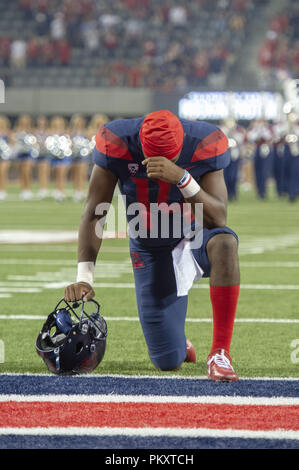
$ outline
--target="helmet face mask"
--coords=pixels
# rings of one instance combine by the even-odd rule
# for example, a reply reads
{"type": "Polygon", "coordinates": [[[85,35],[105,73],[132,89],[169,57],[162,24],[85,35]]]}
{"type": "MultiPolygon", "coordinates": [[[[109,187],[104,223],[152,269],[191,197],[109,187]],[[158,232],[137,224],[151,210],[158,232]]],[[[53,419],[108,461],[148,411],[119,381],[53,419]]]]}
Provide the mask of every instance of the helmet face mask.
{"type": "Polygon", "coordinates": [[[90,315],[84,310],[85,306],[83,301],[74,302],[72,305],[62,298],[50,314],[44,324],[36,340],[36,351],[41,356],[49,371],[57,375],[72,375],[88,373],[92,372],[102,360],[104,356],[106,347],[107,327],[106,322],[99,312],[101,307],[94,299],[88,303],[96,306],[96,311],[90,315]],[[80,314],[76,311],[81,308],[80,314]]]}

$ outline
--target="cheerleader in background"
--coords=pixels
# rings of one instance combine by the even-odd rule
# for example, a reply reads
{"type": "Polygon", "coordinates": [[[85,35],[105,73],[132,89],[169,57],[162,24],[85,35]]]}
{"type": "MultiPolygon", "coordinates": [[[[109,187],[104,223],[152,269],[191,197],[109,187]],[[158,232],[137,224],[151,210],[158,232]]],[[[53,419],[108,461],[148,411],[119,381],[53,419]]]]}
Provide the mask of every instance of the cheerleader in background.
{"type": "Polygon", "coordinates": [[[51,163],[54,173],[54,180],[55,188],[53,194],[54,199],[61,203],[65,198],[65,191],[67,180],[67,176],[71,160],[72,151],[71,148],[71,139],[67,132],[66,121],[62,116],[54,116],[50,122],[50,128],[49,135],[46,140],[46,146],[51,156],[51,163]]]}
{"type": "Polygon", "coordinates": [[[32,118],[28,115],[21,115],[17,120],[13,132],[13,141],[15,154],[19,163],[20,187],[21,185],[20,200],[32,200],[33,194],[31,190],[32,178],[33,158],[36,156],[34,152],[34,147],[36,144],[36,139],[33,133],[32,118]]]}
{"type": "Polygon", "coordinates": [[[91,151],[90,142],[87,135],[86,122],[85,117],[79,114],[76,114],[71,117],[69,131],[72,141],[72,176],[74,187],[73,201],[77,202],[84,200],[84,189],[87,181],[88,169],[91,151]]]}
{"type": "Polygon", "coordinates": [[[87,130],[87,136],[91,142],[92,148],[94,147],[95,143],[95,136],[101,127],[108,122],[109,122],[109,120],[107,116],[103,114],[95,114],[90,120],[87,130]]]}
{"type": "Polygon", "coordinates": [[[46,147],[46,139],[48,135],[48,120],[46,116],[41,115],[37,117],[35,133],[39,147],[39,154],[37,160],[37,174],[39,187],[38,194],[38,199],[43,199],[47,197],[49,190],[48,190],[50,175],[50,170],[51,166],[49,153],[46,147]]]}
{"type": "Polygon", "coordinates": [[[7,193],[6,191],[8,183],[8,174],[10,162],[10,159],[12,155],[11,145],[11,134],[10,123],[9,119],[5,116],[0,116],[0,201],[4,201],[7,197],[7,193]]]}

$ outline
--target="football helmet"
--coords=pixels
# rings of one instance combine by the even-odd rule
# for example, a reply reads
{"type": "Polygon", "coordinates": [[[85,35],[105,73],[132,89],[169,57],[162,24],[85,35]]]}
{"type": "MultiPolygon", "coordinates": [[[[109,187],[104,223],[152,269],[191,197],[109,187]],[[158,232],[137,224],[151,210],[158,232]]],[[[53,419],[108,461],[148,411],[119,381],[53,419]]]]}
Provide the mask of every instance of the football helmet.
{"type": "Polygon", "coordinates": [[[36,340],[36,350],[38,354],[44,361],[49,371],[57,375],[72,375],[88,373],[92,372],[102,360],[104,356],[106,347],[107,327],[106,321],[100,314],[100,305],[93,299],[88,302],[88,304],[96,307],[96,311],[90,314],[86,312],[86,306],[83,300],[71,303],[68,303],[65,299],[61,299],[46,320],[36,340]]]}

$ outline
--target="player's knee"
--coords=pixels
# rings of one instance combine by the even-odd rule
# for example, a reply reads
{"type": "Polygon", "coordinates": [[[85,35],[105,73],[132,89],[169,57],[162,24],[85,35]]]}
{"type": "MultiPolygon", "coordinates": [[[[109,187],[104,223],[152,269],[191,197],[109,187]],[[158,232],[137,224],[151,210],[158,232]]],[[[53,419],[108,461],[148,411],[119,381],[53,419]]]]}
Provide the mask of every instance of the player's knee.
{"type": "Polygon", "coordinates": [[[228,233],[226,234],[220,234],[215,236],[209,240],[207,247],[208,253],[212,256],[214,253],[218,258],[220,254],[222,258],[225,257],[230,258],[238,253],[238,242],[236,238],[233,234],[228,233]]]}
{"type": "Polygon", "coordinates": [[[182,354],[180,350],[176,350],[169,353],[158,355],[160,356],[151,356],[151,360],[154,365],[158,370],[163,371],[174,371],[178,370],[184,360],[184,358],[182,358],[182,354]]]}

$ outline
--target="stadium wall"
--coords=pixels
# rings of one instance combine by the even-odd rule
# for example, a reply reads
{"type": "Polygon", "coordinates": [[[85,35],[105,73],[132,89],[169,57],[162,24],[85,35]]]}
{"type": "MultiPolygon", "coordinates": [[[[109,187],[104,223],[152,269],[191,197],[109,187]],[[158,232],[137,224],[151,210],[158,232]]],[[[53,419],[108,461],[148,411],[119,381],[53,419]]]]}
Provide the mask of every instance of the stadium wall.
{"type": "MultiPolygon", "coordinates": [[[[7,88],[5,94],[5,103],[1,105],[1,114],[14,115],[25,113],[32,115],[37,115],[41,114],[52,115],[56,114],[69,115],[80,112],[86,114],[102,113],[113,116],[126,117],[130,117],[139,116],[152,111],[155,103],[154,92],[147,89],[117,88],[86,88],[82,89],[78,88],[33,88],[7,88]]],[[[177,109],[177,100],[176,102],[176,111],[177,109]]]]}

